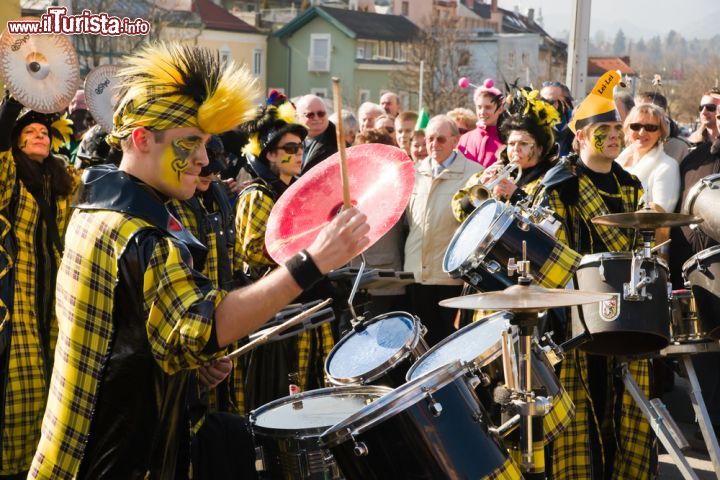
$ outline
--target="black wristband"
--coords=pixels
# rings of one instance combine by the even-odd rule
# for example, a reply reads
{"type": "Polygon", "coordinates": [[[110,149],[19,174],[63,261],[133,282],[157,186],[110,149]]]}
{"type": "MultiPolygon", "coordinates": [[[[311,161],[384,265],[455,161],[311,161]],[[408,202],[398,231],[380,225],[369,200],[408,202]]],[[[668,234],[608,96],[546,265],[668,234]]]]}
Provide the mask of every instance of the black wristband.
{"type": "Polygon", "coordinates": [[[306,250],[302,250],[286,262],[285,265],[288,270],[295,281],[304,291],[310,288],[320,281],[324,276],[320,271],[315,263],[306,250]]]}

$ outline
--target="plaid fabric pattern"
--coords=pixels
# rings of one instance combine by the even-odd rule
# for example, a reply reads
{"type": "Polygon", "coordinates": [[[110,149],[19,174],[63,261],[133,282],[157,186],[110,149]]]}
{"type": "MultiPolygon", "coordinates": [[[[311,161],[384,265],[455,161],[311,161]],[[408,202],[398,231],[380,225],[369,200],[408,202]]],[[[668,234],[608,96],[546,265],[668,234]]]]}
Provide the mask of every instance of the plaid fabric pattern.
{"type": "MultiPolygon", "coordinates": [[[[533,442],[533,463],[525,473],[529,473],[533,474],[538,473],[542,473],[546,470],[545,459],[545,451],[544,442],[533,442]]],[[[508,449],[511,458],[516,464],[521,465],[522,463],[522,451],[516,444],[508,449]]]]}
{"type": "MultiPolygon", "coordinates": [[[[244,369],[241,361],[235,361],[232,371],[225,381],[228,387],[228,394],[227,403],[232,409],[232,413],[245,415],[244,374],[244,369]]],[[[217,236],[215,232],[209,232],[206,236],[208,253],[201,273],[211,280],[216,289],[220,287],[218,260],[219,251],[217,247],[217,236]]],[[[200,238],[198,224],[198,220],[189,205],[185,202],[177,200],[172,200],[169,205],[170,210],[178,219],[196,238],[200,238]]],[[[214,389],[209,392],[208,404],[211,411],[218,411],[219,401],[217,397],[218,389],[214,389]]],[[[241,345],[237,342],[229,345],[228,350],[233,351],[241,345]]],[[[228,251],[232,258],[234,250],[230,245],[228,251]]]]}
{"type": "Polygon", "coordinates": [[[562,386],[560,391],[553,399],[553,403],[551,409],[543,418],[544,439],[546,444],[551,442],[567,429],[575,414],[575,407],[568,392],[562,386]]]}
{"type": "MultiPolygon", "coordinates": [[[[118,212],[76,210],[72,218],[66,236],[66,250],[59,270],[56,292],[56,310],[60,330],[47,406],[43,420],[41,439],[30,470],[30,478],[68,479],[76,477],[86,443],[98,394],[97,389],[108,353],[113,332],[114,287],[117,277],[117,263],[130,239],[140,230],[153,227],[144,221],[118,212]]],[[[144,275],[143,284],[143,301],[147,312],[146,328],[150,349],[157,364],[168,374],[201,365],[213,359],[201,353],[209,338],[213,327],[212,319],[187,311],[194,303],[207,300],[219,305],[224,293],[217,290],[202,293],[194,283],[190,267],[183,262],[181,249],[170,237],[156,245],[144,275]]]]}
{"type": "Polygon", "coordinates": [[[508,458],[503,464],[503,465],[494,471],[490,474],[485,476],[483,480],[517,480],[522,479],[522,475],[519,468],[517,463],[511,458],[508,458]]]}
{"type": "Polygon", "coordinates": [[[582,255],[576,252],[563,242],[557,242],[548,258],[537,273],[533,273],[535,283],[546,288],[564,288],[570,280],[577,269],[582,259],[582,255]]]}
{"type": "MultiPolygon", "coordinates": [[[[38,279],[37,261],[39,253],[36,247],[45,248],[37,244],[36,231],[41,228],[39,207],[34,198],[22,183],[18,182],[17,208],[12,227],[16,240],[17,254],[14,266],[14,303],[11,307],[12,336],[10,346],[7,376],[8,380],[5,401],[3,429],[1,433],[2,460],[0,475],[8,475],[25,471],[29,468],[40,436],[41,423],[48,392],[46,376],[53,366],[44,364],[46,357],[51,363],[58,332],[56,318],[52,315],[49,326],[49,350],[43,345],[39,325],[38,301],[40,289],[50,285],[53,289],[55,279],[38,279]]],[[[67,196],[56,200],[56,222],[60,235],[64,231],[70,212],[67,196]]],[[[62,253],[53,248],[56,261],[59,265],[62,253]]],[[[13,184],[4,186],[12,193],[13,184]]],[[[10,155],[6,161],[14,163],[10,155]]]]}

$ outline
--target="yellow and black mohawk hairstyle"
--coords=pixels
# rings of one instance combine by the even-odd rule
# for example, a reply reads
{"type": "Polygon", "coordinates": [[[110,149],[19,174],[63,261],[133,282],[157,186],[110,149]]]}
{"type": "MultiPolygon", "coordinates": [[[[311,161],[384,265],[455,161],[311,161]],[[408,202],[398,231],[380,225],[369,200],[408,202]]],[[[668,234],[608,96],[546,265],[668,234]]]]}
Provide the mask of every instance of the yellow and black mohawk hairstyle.
{"type": "Polygon", "coordinates": [[[121,98],[115,111],[113,131],[108,135],[108,143],[118,148],[122,139],[128,136],[134,128],[143,127],[156,131],[182,127],[196,127],[205,133],[218,134],[228,131],[254,117],[254,103],[260,96],[256,80],[245,67],[239,67],[231,61],[224,65],[220,60],[218,52],[199,47],[168,43],[156,43],[145,46],[140,52],[125,59],[126,66],[119,71],[121,98]]]}

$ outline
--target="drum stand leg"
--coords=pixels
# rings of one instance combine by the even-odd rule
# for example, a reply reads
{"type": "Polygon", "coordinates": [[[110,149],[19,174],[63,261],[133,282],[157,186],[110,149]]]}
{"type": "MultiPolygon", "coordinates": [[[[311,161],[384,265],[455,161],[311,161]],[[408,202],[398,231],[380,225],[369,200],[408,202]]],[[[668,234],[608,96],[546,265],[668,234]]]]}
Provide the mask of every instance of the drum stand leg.
{"type": "Polygon", "coordinates": [[[681,355],[682,363],[686,372],[691,385],[691,400],[696,417],[711,459],[716,476],[720,479],[720,448],[714,429],[710,426],[711,424],[705,403],[703,399],[700,385],[690,355],[681,355]]]}
{"type": "Polygon", "coordinates": [[[645,416],[654,432],[674,461],[684,479],[699,479],[691,467],[675,441],[663,417],[658,413],[637,384],[629,370],[627,363],[621,363],[622,378],[626,389],[631,395],[637,405],[645,416]]]}

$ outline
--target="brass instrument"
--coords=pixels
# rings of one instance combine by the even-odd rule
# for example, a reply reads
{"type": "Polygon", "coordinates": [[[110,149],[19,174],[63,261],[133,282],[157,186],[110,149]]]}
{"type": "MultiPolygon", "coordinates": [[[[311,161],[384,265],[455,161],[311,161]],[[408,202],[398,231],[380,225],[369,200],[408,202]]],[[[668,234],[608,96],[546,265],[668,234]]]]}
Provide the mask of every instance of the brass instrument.
{"type": "Polygon", "coordinates": [[[522,169],[517,162],[510,161],[503,165],[490,180],[485,183],[480,182],[469,189],[468,196],[471,204],[476,207],[478,206],[493,196],[492,191],[497,184],[504,179],[509,177],[512,183],[517,183],[520,179],[522,175],[522,169]],[[512,177],[513,173],[516,177],[512,177]]]}

